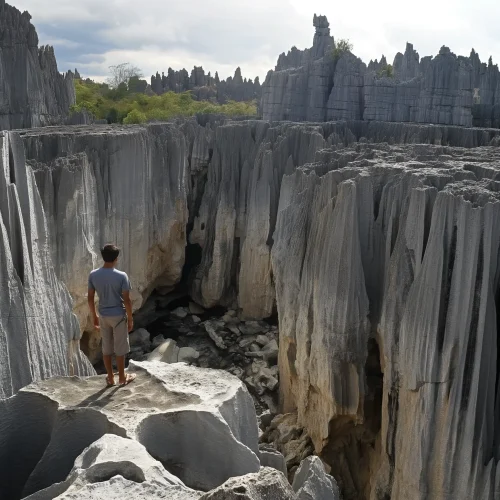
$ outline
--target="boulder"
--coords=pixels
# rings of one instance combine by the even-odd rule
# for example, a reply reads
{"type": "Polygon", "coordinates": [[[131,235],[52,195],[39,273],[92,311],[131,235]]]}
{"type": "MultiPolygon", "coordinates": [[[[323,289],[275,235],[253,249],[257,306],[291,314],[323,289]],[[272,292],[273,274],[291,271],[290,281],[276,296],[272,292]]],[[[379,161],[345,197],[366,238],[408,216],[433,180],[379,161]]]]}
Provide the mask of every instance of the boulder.
{"type": "Polygon", "coordinates": [[[155,349],[164,343],[167,339],[162,335],[157,335],[157,336],[153,338],[153,340],[151,344],[153,348],[154,349],[155,349]]]}
{"type": "MultiPolygon", "coordinates": [[[[77,457],[91,444],[107,433],[137,441],[169,471],[189,487],[206,491],[217,487],[231,477],[259,472],[258,445],[258,426],[252,399],[245,387],[237,378],[223,371],[194,368],[181,363],[132,362],[128,368],[137,375],[136,380],[124,388],[105,389],[104,377],[78,378],[55,378],[23,389],[13,398],[0,402],[0,426],[10,431],[0,435],[0,498],[20,498],[22,490],[26,496],[66,480],[77,457]]],[[[82,467],[87,467],[101,456],[116,470],[114,462],[123,454],[119,451],[107,451],[99,445],[88,452],[79,463],[82,467]]],[[[138,464],[119,465],[120,470],[131,470],[133,474],[140,474],[138,468],[150,477],[158,472],[157,463],[143,454],[138,464]]]]}
{"type": "Polygon", "coordinates": [[[269,342],[270,341],[268,337],[265,335],[258,335],[256,338],[256,342],[261,346],[266,346],[269,342]]]}
{"type": "Polygon", "coordinates": [[[180,362],[184,362],[191,363],[195,361],[200,357],[200,353],[196,350],[194,348],[188,347],[183,347],[179,349],[178,357],[178,361],[180,362]]]}
{"type": "Polygon", "coordinates": [[[129,336],[129,340],[131,347],[137,346],[142,348],[145,351],[149,350],[151,347],[150,333],[144,328],[139,328],[131,333],[129,336]]]}
{"type": "Polygon", "coordinates": [[[340,492],[336,480],[325,472],[324,465],[318,456],[311,456],[302,461],[295,474],[292,486],[297,495],[297,500],[341,500],[340,492]]]}
{"type": "Polygon", "coordinates": [[[266,467],[270,467],[275,469],[283,473],[287,477],[287,471],[286,462],[284,457],[281,453],[271,446],[266,444],[259,444],[259,455],[260,461],[262,466],[266,467]]]}
{"type": "Polygon", "coordinates": [[[72,486],[65,492],[55,497],[39,497],[35,495],[29,496],[30,500],[36,500],[40,499],[49,500],[133,500],[141,499],[154,500],[198,500],[202,493],[177,485],[167,485],[156,482],[134,482],[117,475],[108,480],[100,482],[86,484],[82,486],[72,486]]]}
{"type": "Polygon", "coordinates": [[[182,319],[186,318],[188,314],[188,310],[185,309],[187,308],[179,307],[178,307],[171,312],[171,315],[177,318],[182,319]]]}
{"type": "MultiPolygon", "coordinates": [[[[130,482],[162,485],[167,492],[171,486],[175,487],[174,492],[184,492],[187,498],[198,498],[195,491],[189,489],[176,477],[168,472],[159,461],[153,459],[139,442],[112,434],[106,434],[86,448],[76,459],[73,467],[65,481],[50,486],[27,497],[31,500],[51,500],[55,498],[71,498],[78,493],[78,498],[83,498],[83,493],[89,485],[108,481],[114,477],[120,477],[130,482]]],[[[29,482],[25,487],[26,491],[36,489],[36,485],[29,482]]],[[[115,486],[114,494],[118,497],[119,488],[115,486]]]]}
{"type": "Polygon", "coordinates": [[[260,334],[264,329],[259,322],[255,321],[246,321],[246,322],[239,325],[239,328],[242,334],[247,335],[253,335],[260,334]]]}
{"type": "Polygon", "coordinates": [[[224,341],[220,334],[217,330],[219,325],[215,322],[210,320],[203,323],[203,325],[208,334],[218,348],[221,349],[226,350],[227,346],[224,341]]]}
{"type": "Polygon", "coordinates": [[[218,488],[202,496],[199,500],[295,500],[295,495],[284,475],[274,469],[267,467],[262,467],[259,472],[231,479],[218,488]]]}
{"type": "Polygon", "coordinates": [[[158,361],[166,363],[177,363],[180,349],[179,348],[176,341],[172,339],[168,339],[160,345],[152,352],[147,357],[148,361],[158,361]]]}

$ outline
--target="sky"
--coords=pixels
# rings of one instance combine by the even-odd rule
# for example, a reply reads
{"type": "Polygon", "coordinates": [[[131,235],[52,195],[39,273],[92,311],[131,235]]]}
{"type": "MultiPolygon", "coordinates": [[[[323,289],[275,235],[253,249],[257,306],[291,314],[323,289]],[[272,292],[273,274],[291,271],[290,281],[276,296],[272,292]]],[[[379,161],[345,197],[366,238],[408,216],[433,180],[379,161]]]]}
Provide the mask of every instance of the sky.
{"type": "Polygon", "coordinates": [[[82,76],[103,81],[109,73],[109,66],[127,62],[139,67],[148,80],[153,73],[184,68],[191,70],[194,65],[202,65],[206,72],[218,71],[221,78],[233,75],[236,67],[240,66],[244,77],[253,78],[257,75],[263,81],[269,69],[274,69],[279,54],[287,51],[293,46],[303,49],[311,46],[314,33],[312,23],[313,13],[326,15],[330,23],[331,34],[336,38],[348,38],[353,45],[353,53],[368,63],[370,59],[379,59],[383,53],[391,63],[397,52],[404,52],[406,42],[412,43],[421,56],[436,55],[443,44],[457,54],[468,56],[473,47],[484,62],[491,54],[495,63],[500,61],[500,38],[497,25],[500,18],[500,0],[421,0],[417,3],[398,0],[359,0],[355,2],[336,0],[48,0],[6,0],[21,11],[28,10],[39,35],[40,43],[54,45],[60,71],[77,68],[82,76]]]}

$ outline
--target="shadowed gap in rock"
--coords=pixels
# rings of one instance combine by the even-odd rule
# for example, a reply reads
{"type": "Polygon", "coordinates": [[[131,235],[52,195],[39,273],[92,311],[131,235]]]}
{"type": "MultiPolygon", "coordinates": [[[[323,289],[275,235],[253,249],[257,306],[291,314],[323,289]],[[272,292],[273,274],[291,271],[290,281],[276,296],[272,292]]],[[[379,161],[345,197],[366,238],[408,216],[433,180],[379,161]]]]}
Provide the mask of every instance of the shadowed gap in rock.
{"type": "Polygon", "coordinates": [[[383,384],[383,374],[381,368],[379,347],[375,338],[370,338],[368,344],[368,354],[365,366],[365,377],[364,422],[357,425],[351,416],[343,416],[335,418],[330,422],[329,441],[322,453],[322,458],[330,467],[342,491],[344,500],[369,500],[371,492],[370,479],[373,477],[379,462],[380,450],[383,384]]]}

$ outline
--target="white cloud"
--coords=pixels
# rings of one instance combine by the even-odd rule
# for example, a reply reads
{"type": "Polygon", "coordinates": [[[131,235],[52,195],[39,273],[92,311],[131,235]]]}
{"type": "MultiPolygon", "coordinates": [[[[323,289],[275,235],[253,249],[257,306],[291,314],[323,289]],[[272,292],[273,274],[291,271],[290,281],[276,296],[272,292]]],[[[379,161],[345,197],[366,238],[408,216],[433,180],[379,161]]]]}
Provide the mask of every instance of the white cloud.
{"type": "Polygon", "coordinates": [[[469,55],[472,46],[485,61],[491,53],[495,62],[500,60],[500,40],[497,35],[497,22],[500,17],[500,3],[493,0],[421,0],[418,5],[405,3],[398,0],[359,0],[355,3],[326,0],[256,0],[241,2],[230,0],[150,0],[146,3],[133,0],[50,0],[12,0],[20,10],[28,9],[33,16],[33,24],[43,26],[42,43],[53,42],[59,58],[61,71],[76,66],[84,73],[86,69],[94,75],[105,74],[109,65],[128,61],[142,68],[146,75],[172,67],[177,70],[185,66],[189,71],[195,64],[226,77],[233,73],[236,66],[241,66],[244,76],[264,78],[268,69],[273,69],[279,54],[294,45],[300,48],[310,47],[313,35],[312,18],[314,13],[328,15],[332,34],[337,38],[349,38],[354,45],[354,53],[367,62],[384,54],[390,62],[396,53],[404,50],[407,41],[412,42],[421,56],[436,54],[442,45],[448,45],[456,54],[469,55]],[[59,34],[59,30],[71,25],[88,28],[89,48],[81,36],[73,40],[69,33],[59,34]],[[70,57],[63,49],[72,49],[70,57]]]}

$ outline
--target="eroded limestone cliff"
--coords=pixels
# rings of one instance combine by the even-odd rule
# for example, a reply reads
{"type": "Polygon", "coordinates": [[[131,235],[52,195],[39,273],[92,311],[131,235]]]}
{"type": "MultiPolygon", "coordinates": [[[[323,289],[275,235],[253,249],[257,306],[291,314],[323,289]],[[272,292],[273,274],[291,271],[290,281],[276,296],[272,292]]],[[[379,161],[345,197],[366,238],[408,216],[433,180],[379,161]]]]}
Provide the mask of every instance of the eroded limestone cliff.
{"type": "Polygon", "coordinates": [[[23,142],[17,133],[0,132],[0,359],[0,398],[8,397],[24,386],[34,381],[58,375],[89,375],[95,373],[87,358],[80,351],[80,328],[76,317],[73,313],[71,298],[65,286],[56,276],[52,261],[50,236],[40,196],[32,170],[26,165],[23,142]]]}
{"type": "Polygon", "coordinates": [[[0,0],[0,130],[7,130],[42,126],[60,123],[66,116],[70,107],[75,101],[75,93],[72,72],[62,75],[58,71],[53,48],[48,46],[38,47],[38,37],[29,13],[20,11],[0,0]]]}
{"type": "Polygon", "coordinates": [[[264,318],[277,311],[280,323],[280,387],[284,411],[298,412],[298,423],[307,428],[317,451],[332,467],[346,498],[493,498],[498,488],[497,332],[499,240],[498,225],[500,162],[497,130],[359,121],[306,124],[248,121],[234,122],[204,117],[185,121],[136,127],[81,127],[24,131],[21,135],[10,133],[30,162],[25,175],[37,181],[31,192],[41,200],[46,216],[45,236],[58,278],[66,283],[75,300],[75,309],[86,326],[86,275],[97,262],[98,246],[111,239],[123,248],[121,267],[131,275],[136,308],[140,307],[154,287],[170,291],[182,278],[185,244],[200,245],[201,261],[188,280],[192,297],[207,308],[218,305],[237,307],[245,318],[264,318]]]}
{"type": "Polygon", "coordinates": [[[314,16],[314,24],[316,31],[312,48],[301,51],[295,48],[279,57],[275,70],[269,72],[262,87],[261,113],[265,120],[320,121],[345,119],[354,120],[428,123],[463,126],[500,127],[500,74],[497,65],[481,63],[479,56],[473,49],[469,57],[456,56],[444,45],[437,56],[421,58],[409,42],[404,53],[396,54],[392,67],[388,65],[384,55],[380,61],[372,61],[367,65],[349,51],[337,53],[334,39],[330,34],[329,24],[324,16],[314,16]]]}

